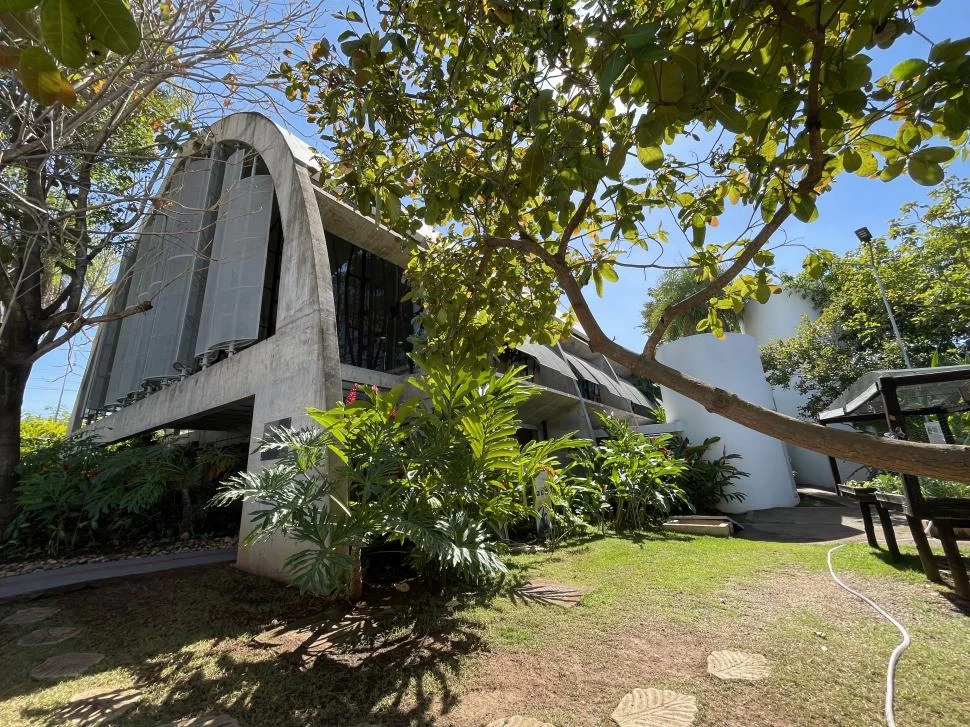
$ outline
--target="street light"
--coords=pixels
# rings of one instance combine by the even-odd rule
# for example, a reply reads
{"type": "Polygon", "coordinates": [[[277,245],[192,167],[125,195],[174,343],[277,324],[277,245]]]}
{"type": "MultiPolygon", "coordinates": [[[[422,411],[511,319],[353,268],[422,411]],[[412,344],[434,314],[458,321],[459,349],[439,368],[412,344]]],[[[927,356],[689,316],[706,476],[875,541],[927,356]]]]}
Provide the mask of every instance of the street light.
{"type": "Polygon", "coordinates": [[[890,305],[885,289],[880,276],[876,260],[872,243],[872,236],[867,227],[861,227],[854,232],[859,241],[867,246],[869,252],[871,264],[877,285],[887,312],[888,317],[906,368],[912,368],[906,347],[890,305]]]}

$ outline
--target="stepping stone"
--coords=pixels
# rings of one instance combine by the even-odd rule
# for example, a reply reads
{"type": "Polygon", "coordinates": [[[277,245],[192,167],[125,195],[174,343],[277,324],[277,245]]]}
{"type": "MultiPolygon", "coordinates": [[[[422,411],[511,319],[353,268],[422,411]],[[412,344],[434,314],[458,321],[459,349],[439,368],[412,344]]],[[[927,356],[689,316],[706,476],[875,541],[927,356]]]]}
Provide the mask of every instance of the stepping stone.
{"type": "Polygon", "coordinates": [[[118,719],[126,714],[140,702],[143,696],[141,690],[129,688],[105,689],[101,688],[84,691],[73,695],[67,704],[57,709],[54,714],[58,719],[58,723],[70,722],[84,727],[109,723],[118,719]]]}
{"type": "Polygon", "coordinates": [[[13,626],[34,624],[42,621],[60,611],[60,608],[48,607],[35,607],[20,609],[0,622],[0,625],[13,626]]]}
{"type": "Polygon", "coordinates": [[[66,677],[74,677],[81,674],[91,667],[98,663],[104,658],[104,654],[90,653],[71,653],[54,656],[49,658],[30,672],[31,677],[35,679],[58,679],[66,677]]]}
{"type": "Polygon", "coordinates": [[[693,724],[697,713],[696,697],[667,690],[652,689],[636,689],[625,695],[611,715],[612,720],[620,727],[688,727],[693,724]]]}
{"type": "Polygon", "coordinates": [[[516,715],[511,717],[503,718],[490,723],[485,727],[556,727],[553,725],[528,717],[516,715]]]}
{"type": "Polygon", "coordinates": [[[237,720],[226,714],[211,715],[184,719],[163,725],[157,727],[239,727],[237,720]]]}
{"type": "Polygon", "coordinates": [[[525,601],[546,605],[554,605],[566,608],[570,608],[577,605],[586,591],[577,588],[571,585],[534,581],[513,589],[513,594],[525,601]]]}
{"type": "Polygon", "coordinates": [[[770,672],[768,661],[764,655],[737,651],[716,651],[708,656],[708,670],[711,675],[723,680],[739,680],[754,681],[762,679],[768,676],[770,672]]]}
{"type": "Polygon", "coordinates": [[[48,627],[34,630],[18,639],[16,643],[21,646],[41,646],[58,644],[74,637],[80,633],[81,629],[77,627],[48,627]]]}

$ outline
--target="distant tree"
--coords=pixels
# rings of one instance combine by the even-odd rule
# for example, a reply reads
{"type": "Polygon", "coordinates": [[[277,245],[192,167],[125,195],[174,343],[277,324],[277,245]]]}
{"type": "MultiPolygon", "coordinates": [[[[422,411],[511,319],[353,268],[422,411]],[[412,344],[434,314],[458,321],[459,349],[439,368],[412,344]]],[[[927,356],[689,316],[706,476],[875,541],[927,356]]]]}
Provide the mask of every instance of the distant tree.
{"type": "Polygon", "coordinates": [[[283,42],[301,42],[300,28],[316,12],[304,4],[292,10],[287,3],[218,2],[214,0],[134,0],[127,5],[119,0],[44,0],[42,6],[28,0],[0,0],[0,15],[0,101],[0,383],[0,530],[13,518],[14,471],[20,452],[20,414],[25,386],[34,362],[96,323],[144,311],[151,301],[107,316],[104,309],[119,252],[130,243],[165,173],[167,153],[233,105],[271,107],[277,97],[267,79],[283,42]],[[81,21],[82,32],[70,24],[51,26],[54,11],[81,21]],[[52,67],[49,52],[63,62],[52,67]]]}
{"type": "MultiPolygon", "coordinates": [[[[332,149],[322,182],[405,234],[431,225],[441,236],[415,248],[410,271],[415,296],[424,302],[427,340],[442,350],[494,348],[526,338],[547,342],[569,331],[572,321],[556,319],[557,305],[566,298],[593,348],[635,373],[697,401],[708,410],[776,438],[829,454],[888,468],[947,478],[970,472],[970,449],[883,439],[823,427],[775,412],[661,364],[654,354],[668,327],[684,312],[708,301],[707,329],[719,332],[721,306],[770,297],[775,278],[769,242],[789,217],[809,222],[818,216],[816,201],[842,173],[889,180],[905,173],[919,184],[936,185],[970,129],[970,39],[928,41],[920,55],[898,62],[883,77],[874,77],[875,59],[907,33],[925,34],[919,15],[939,0],[606,0],[545,2],[392,0],[373,7],[365,1],[337,16],[348,23],[335,48],[321,42],[306,57],[279,69],[332,149]],[[640,348],[628,350],[606,334],[589,307],[586,285],[600,291],[636,262],[629,254],[649,247],[654,255],[668,242],[659,220],[674,220],[692,247],[691,266],[710,275],[705,288],[669,306],[640,348]],[[728,205],[741,206],[749,225],[731,240],[709,232],[728,205]]],[[[814,271],[822,260],[814,253],[805,262],[814,271]]]]}
{"type": "MultiPolygon", "coordinates": [[[[703,290],[706,286],[706,282],[697,280],[697,272],[694,268],[671,269],[663,273],[656,285],[647,290],[647,300],[642,311],[644,332],[649,333],[659,326],[664,313],[670,306],[703,290]]],[[[667,326],[662,340],[673,340],[698,333],[699,328],[705,331],[709,314],[708,301],[702,301],[680,315],[667,326]]],[[[740,327],[738,313],[734,311],[732,302],[732,308],[722,309],[719,315],[723,331],[737,331],[740,327]]]]}
{"type": "MultiPolygon", "coordinates": [[[[901,217],[890,224],[888,239],[873,240],[875,256],[888,297],[913,366],[930,366],[933,362],[956,363],[970,356],[970,180],[948,181],[930,192],[930,204],[909,203],[901,208],[901,217]]],[[[875,282],[868,248],[863,246],[833,260],[818,280],[802,273],[785,286],[806,295],[820,311],[817,321],[804,321],[793,337],[762,347],[762,359],[772,384],[790,386],[809,396],[802,412],[810,416],[819,413],[856,378],[873,369],[902,368],[903,360],[875,282]]]]}

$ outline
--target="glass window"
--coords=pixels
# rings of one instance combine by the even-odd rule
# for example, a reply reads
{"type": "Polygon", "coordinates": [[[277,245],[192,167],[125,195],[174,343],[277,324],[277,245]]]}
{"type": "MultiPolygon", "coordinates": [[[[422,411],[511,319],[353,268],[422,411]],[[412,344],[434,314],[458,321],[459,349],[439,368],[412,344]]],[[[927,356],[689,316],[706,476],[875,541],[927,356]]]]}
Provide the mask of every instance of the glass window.
{"type": "Polygon", "coordinates": [[[410,363],[406,353],[410,350],[409,336],[412,332],[412,321],[416,312],[414,303],[401,300],[409,291],[401,268],[328,232],[327,240],[331,271],[340,357],[342,363],[369,369],[395,373],[407,371],[410,363]]]}

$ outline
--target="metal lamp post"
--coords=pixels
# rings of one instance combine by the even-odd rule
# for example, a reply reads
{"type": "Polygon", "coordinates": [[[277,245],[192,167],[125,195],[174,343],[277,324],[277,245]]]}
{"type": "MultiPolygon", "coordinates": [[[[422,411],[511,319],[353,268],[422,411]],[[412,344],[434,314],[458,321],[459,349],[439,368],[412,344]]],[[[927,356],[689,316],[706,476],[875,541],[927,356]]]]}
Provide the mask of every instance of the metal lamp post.
{"type": "Polygon", "coordinates": [[[902,356],[903,361],[906,368],[912,368],[910,360],[905,344],[893,313],[883,284],[880,276],[872,242],[872,236],[867,227],[861,227],[854,232],[859,241],[867,245],[876,282],[883,302],[886,309],[889,321],[902,356]]]}

